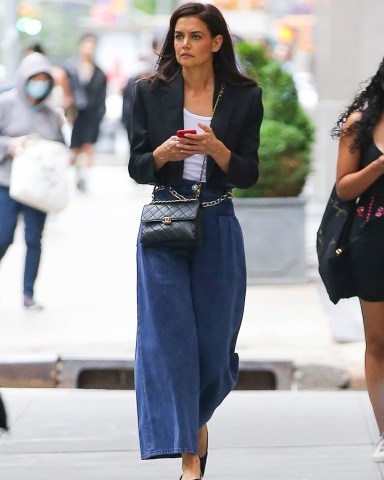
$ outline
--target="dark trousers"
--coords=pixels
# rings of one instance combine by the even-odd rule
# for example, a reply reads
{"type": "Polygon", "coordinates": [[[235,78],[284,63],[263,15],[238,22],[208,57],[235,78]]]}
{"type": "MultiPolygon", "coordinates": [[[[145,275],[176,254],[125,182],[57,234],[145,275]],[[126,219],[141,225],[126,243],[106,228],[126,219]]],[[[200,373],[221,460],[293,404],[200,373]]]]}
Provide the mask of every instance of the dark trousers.
{"type": "Polygon", "coordinates": [[[19,215],[23,213],[25,228],[25,238],[27,249],[26,254],[23,291],[25,295],[33,296],[34,290],[34,285],[37,277],[41,254],[41,240],[46,218],[46,214],[38,210],[20,203],[12,199],[9,195],[9,189],[5,187],[0,187],[0,262],[13,241],[19,215]]]}
{"type": "MultiPolygon", "coordinates": [[[[138,279],[138,322],[135,375],[141,454],[143,459],[179,456],[183,453],[198,454],[198,429],[209,420],[217,407],[235,386],[238,375],[238,356],[235,352],[235,345],[243,314],[246,285],[245,261],[242,234],[230,199],[218,205],[203,209],[203,243],[195,248],[144,248],[138,243],[137,257],[138,279]]],[[[203,189],[202,200],[210,200],[219,196],[224,192],[209,192],[203,189]]],[[[186,182],[182,193],[192,197],[191,182],[186,182]]],[[[168,192],[160,192],[160,196],[167,196],[168,192]]]]}

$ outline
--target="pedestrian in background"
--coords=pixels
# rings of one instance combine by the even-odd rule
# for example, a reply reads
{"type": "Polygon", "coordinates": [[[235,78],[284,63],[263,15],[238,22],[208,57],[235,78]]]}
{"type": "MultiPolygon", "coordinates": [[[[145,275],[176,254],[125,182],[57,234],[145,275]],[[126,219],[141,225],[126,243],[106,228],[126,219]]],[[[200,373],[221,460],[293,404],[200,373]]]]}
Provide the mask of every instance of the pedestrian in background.
{"type": "Polygon", "coordinates": [[[22,60],[16,74],[16,87],[0,94],[0,262],[12,243],[19,216],[23,215],[25,227],[25,239],[27,247],[25,265],[23,290],[24,296],[22,300],[26,309],[42,309],[41,305],[36,302],[34,296],[34,287],[38,272],[41,254],[41,243],[46,217],[46,213],[18,202],[11,198],[9,193],[12,159],[22,146],[26,136],[30,134],[36,134],[45,139],[64,142],[63,135],[61,130],[62,120],[58,113],[47,104],[47,99],[54,85],[52,66],[48,59],[39,53],[32,53],[22,60]]]}
{"type": "Polygon", "coordinates": [[[235,386],[238,377],[239,361],[235,346],[243,314],[246,286],[245,258],[242,234],[234,210],[230,192],[233,186],[246,188],[257,182],[259,134],[263,113],[260,89],[254,80],[246,77],[238,71],[231,37],[221,12],[211,4],[188,3],[179,7],[172,15],[155,74],[137,83],[133,108],[129,173],[138,183],[156,185],[156,200],[175,200],[174,191],[179,196],[194,198],[207,154],[200,197],[205,207],[202,214],[203,236],[201,243],[193,247],[144,247],[138,240],[137,253],[138,283],[138,321],[135,375],[141,454],[142,459],[182,457],[183,480],[200,479],[204,475],[208,451],[208,423],[215,410],[235,386]],[[198,132],[180,139],[175,135],[177,129],[194,129],[198,132]]]}
{"type": "Polygon", "coordinates": [[[96,65],[94,57],[97,46],[97,39],[95,35],[88,33],[82,36],[79,42],[78,54],[65,62],[64,66],[69,78],[75,108],[70,146],[73,153],[72,162],[76,169],[77,177],[76,185],[80,192],[85,192],[87,185],[87,174],[93,162],[93,146],[96,142],[99,134],[99,130],[101,122],[106,110],[105,102],[106,100],[106,77],[103,71],[96,65]],[[80,158],[84,155],[84,159],[80,158]]]}
{"type": "Polygon", "coordinates": [[[365,331],[366,349],[365,363],[367,387],[379,429],[380,437],[373,455],[375,461],[384,461],[384,291],[384,252],[383,248],[384,228],[384,59],[374,76],[370,79],[363,90],[357,94],[345,112],[341,114],[332,134],[339,139],[336,187],[338,196],[343,200],[351,200],[358,199],[350,235],[353,239],[348,248],[352,271],[351,282],[354,290],[352,296],[359,297],[362,311],[365,331]]]}

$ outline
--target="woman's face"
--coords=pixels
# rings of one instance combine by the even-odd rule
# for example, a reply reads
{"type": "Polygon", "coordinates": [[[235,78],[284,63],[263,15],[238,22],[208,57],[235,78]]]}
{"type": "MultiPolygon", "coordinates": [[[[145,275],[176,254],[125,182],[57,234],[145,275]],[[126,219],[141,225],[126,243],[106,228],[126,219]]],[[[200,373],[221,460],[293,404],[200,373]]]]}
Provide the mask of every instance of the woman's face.
{"type": "Polygon", "coordinates": [[[79,52],[82,57],[90,61],[92,60],[97,46],[96,40],[94,38],[90,37],[85,37],[81,42],[79,46],[79,52]]]}
{"type": "Polygon", "coordinates": [[[35,104],[42,100],[48,94],[51,87],[51,80],[50,76],[46,73],[42,72],[43,73],[38,73],[34,75],[29,78],[25,85],[25,91],[30,101],[35,104]]]}
{"type": "Polygon", "coordinates": [[[175,26],[174,39],[174,46],[176,59],[181,66],[186,68],[200,66],[207,64],[212,62],[213,53],[218,51],[222,45],[223,37],[220,35],[213,37],[209,31],[207,25],[197,17],[193,16],[186,16],[178,19],[175,26]]]}

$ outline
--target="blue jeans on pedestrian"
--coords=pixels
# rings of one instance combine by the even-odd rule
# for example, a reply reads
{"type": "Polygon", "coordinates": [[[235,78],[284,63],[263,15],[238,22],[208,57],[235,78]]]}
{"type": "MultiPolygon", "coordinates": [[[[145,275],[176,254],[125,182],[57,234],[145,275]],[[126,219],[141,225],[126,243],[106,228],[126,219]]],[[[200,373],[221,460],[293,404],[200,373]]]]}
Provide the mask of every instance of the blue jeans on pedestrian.
{"type": "Polygon", "coordinates": [[[0,186],[0,262],[14,239],[14,235],[19,216],[23,213],[25,228],[25,238],[27,249],[26,254],[23,291],[24,295],[33,296],[34,292],[34,286],[38,272],[41,254],[41,241],[46,218],[45,213],[16,201],[9,196],[9,188],[0,186]]]}
{"type": "MultiPolygon", "coordinates": [[[[242,233],[231,200],[225,200],[221,204],[203,209],[203,241],[198,247],[156,248],[142,247],[139,239],[137,248],[138,288],[138,322],[135,369],[135,376],[141,455],[142,459],[177,457],[184,453],[198,454],[198,431],[211,417],[218,406],[234,387],[237,381],[239,362],[235,347],[244,309],[246,282],[245,259],[242,233]]],[[[212,191],[203,186],[201,200],[208,201],[220,197],[224,191],[212,191]]],[[[192,182],[184,181],[178,192],[193,198],[192,182]]],[[[172,198],[167,189],[157,193],[157,199],[172,198]]]]}

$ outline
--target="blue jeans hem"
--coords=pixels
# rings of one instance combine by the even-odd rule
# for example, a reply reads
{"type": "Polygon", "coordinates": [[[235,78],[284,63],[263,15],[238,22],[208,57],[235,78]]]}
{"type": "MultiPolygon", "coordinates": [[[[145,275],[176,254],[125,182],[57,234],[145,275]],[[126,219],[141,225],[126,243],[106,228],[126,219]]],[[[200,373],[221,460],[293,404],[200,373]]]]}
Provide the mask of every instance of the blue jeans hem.
{"type": "Polygon", "coordinates": [[[141,455],[141,459],[144,460],[156,459],[167,458],[177,458],[181,457],[181,455],[185,453],[189,453],[194,455],[198,455],[198,452],[195,451],[190,449],[167,449],[165,450],[161,450],[151,451],[147,453],[141,455]]]}

